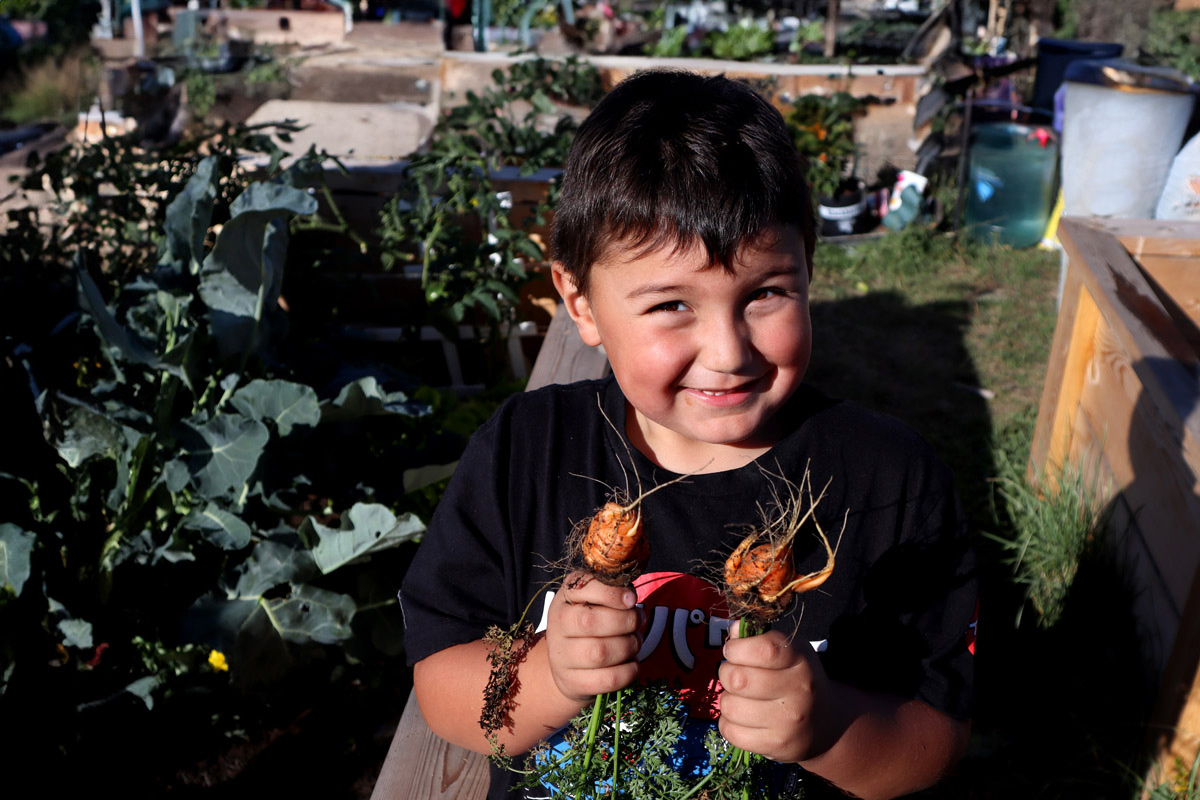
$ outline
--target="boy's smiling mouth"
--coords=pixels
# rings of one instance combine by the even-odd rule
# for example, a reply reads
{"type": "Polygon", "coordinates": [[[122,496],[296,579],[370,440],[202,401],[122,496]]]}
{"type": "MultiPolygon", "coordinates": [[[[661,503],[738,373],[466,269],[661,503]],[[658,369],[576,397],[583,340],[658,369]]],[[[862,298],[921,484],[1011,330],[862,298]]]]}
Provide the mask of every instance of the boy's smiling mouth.
{"type": "Polygon", "coordinates": [[[760,382],[759,377],[744,382],[736,386],[723,389],[709,389],[689,386],[686,390],[686,397],[693,402],[699,402],[705,405],[722,407],[739,405],[755,393],[760,382]]]}

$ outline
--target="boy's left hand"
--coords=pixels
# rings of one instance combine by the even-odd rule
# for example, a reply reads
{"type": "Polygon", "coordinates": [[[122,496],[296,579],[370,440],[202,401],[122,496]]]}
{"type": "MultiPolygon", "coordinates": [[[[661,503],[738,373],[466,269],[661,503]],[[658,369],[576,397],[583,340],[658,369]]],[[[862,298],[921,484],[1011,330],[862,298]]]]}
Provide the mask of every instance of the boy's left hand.
{"type": "Polygon", "coordinates": [[[722,688],[719,728],[725,739],[736,746],[778,762],[791,763],[807,760],[827,750],[838,737],[831,695],[834,687],[808,642],[788,637],[778,630],[747,638],[736,638],[736,624],[724,650],[725,661],[718,670],[722,688]]]}

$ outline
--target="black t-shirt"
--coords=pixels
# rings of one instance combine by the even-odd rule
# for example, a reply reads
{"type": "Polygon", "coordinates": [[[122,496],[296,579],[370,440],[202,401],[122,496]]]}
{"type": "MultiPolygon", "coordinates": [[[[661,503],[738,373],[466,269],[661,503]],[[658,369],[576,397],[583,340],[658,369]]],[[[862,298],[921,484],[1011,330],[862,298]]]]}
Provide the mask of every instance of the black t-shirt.
{"type": "MultiPolygon", "coordinates": [[[[807,467],[815,495],[824,492],[815,516],[832,541],[840,536],[834,573],[822,587],[801,597],[774,627],[793,630],[816,648],[831,679],[919,700],[953,717],[968,718],[972,711],[973,629],[977,592],[974,557],[950,473],[914,431],[895,420],[802,386],[781,412],[787,433],[758,462],[736,470],[691,476],[646,498],[641,509],[652,551],[647,571],[659,582],[678,573],[715,578],[724,559],[786,488],[771,472],[800,485],[807,467]]],[[[404,580],[400,596],[405,619],[407,656],[411,664],[450,646],[480,639],[491,625],[507,627],[523,616],[536,623],[561,572],[565,543],[572,526],[602,506],[614,488],[637,492],[677,478],[631,447],[624,433],[626,401],[614,378],[550,387],[512,397],[472,438],[404,580]]],[[[690,596],[662,601],[638,591],[648,613],[648,640],[672,657],[654,657],[681,672],[709,672],[691,681],[714,679],[719,650],[719,606],[689,608],[703,592],[689,583],[690,596]]],[[[800,574],[824,567],[827,553],[807,527],[795,538],[794,555],[800,574]]],[[[493,770],[491,798],[505,797],[508,777],[493,770]]]]}

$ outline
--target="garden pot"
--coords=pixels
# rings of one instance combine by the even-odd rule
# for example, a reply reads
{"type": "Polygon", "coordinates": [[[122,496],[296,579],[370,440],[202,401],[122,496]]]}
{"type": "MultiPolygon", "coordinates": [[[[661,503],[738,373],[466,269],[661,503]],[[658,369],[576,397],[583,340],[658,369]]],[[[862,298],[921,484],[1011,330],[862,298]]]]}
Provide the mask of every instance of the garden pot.
{"type": "Polygon", "coordinates": [[[833,197],[821,197],[818,206],[818,215],[820,223],[820,235],[824,238],[843,236],[864,232],[869,227],[872,217],[867,208],[866,196],[861,183],[856,182],[843,185],[833,197]]]}

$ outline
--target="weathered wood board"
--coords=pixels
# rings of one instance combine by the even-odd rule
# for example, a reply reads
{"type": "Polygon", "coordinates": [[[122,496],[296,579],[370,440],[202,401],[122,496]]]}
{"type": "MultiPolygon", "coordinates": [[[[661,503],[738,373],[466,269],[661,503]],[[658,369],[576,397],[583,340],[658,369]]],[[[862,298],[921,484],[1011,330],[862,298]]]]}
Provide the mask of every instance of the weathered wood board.
{"type": "Polygon", "coordinates": [[[1143,220],[1063,220],[1059,230],[1069,261],[1029,465],[1032,473],[1053,476],[1065,461],[1083,470],[1113,505],[1119,549],[1128,562],[1137,591],[1135,614],[1146,634],[1145,651],[1161,683],[1152,729],[1159,732],[1154,744],[1164,762],[1177,756],[1190,765],[1200,740],[1200,471],[1200,224],[1143,220]]]}
{"type": "MultiPolygon", "coordinates": [[[[489,784],[488,763],[484,756],[445,742],[429,729],[421,713],[414,693],[410,693],[397,730],[372,794],[372,800],[479,800],[486,795],[489,784]]],[[[610,371],[607,359],[602,350],[586,346],[579,336],[577,328],[560,304],[535,363],[527,385],[527,391],[555,383],[565,383],[603,377],[610,371]]]]}

